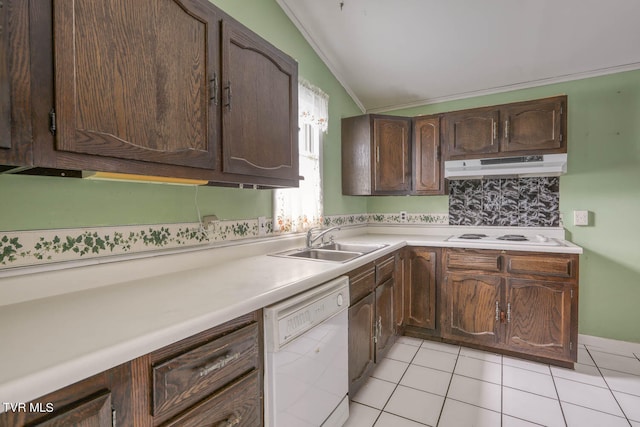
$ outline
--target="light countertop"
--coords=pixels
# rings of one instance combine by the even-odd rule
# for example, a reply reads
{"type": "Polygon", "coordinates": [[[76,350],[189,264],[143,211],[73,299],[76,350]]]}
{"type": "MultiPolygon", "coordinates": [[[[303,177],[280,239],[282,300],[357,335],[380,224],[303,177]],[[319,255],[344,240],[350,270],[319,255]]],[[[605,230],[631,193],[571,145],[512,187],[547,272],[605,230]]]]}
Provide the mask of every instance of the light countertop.
{"type": "MultiPolygon", "coordinates": [[[[228,248],[206,249],[194,252],[57,271],[41,272],[0,279],[0,301],[5,298],[0,308],[0,362],[0,402],[26,402],[247,313],[275,303],[341,275],[408,244],[416,246],[461,247],[466,245],[445,241],[453,234],[449,228],[395,228],[392,235],[385,227],[368,227],[337,235],[339,241],[384,244],[388,246],[345,263],[337,263],[270,256],[266,254],[303,245],[301,237],[279,242],[247,244],[228,248]],[[50,289],[46,292],[40,292],[48,282],[50,289]]],[[[581,248],[563,240],[558,231],[561,246],[481,245],[465,246],[489,249],[524,250],[569,253],[581,253],[581,248]]]]}

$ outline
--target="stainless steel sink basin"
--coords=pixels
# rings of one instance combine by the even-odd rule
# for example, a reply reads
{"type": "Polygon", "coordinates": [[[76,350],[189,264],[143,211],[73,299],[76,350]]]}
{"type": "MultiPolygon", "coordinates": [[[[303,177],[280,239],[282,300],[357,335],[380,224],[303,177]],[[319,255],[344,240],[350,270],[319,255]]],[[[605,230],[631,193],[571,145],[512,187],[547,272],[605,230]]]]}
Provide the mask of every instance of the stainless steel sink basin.
{"type": "Polygon", "coordinates": [[[317,249],[304,249],[286,254],[286,256],[318,260],[326,261],[345,262],[360,256],[364,254],[357,252],[317,249]]]}
{"type": "Polygon", "coordinates": [[[320,247],[320,249],[325,250],[339,251],[358,252],[364,254],[369,253],[387,246],[386,244],[368,244],[348,243],[344,243],[334,242],[320,247]]]}
{"type": "Polygon", "coordinates": [[[356,258],[384,247],[388,245],[368,244],[361,244],[341,243],[333,242],[318,248],[302,248],[271,254],[273,256],[290,257],[307,259],[320,261],[337,262],[345,262],[356,258]]]}

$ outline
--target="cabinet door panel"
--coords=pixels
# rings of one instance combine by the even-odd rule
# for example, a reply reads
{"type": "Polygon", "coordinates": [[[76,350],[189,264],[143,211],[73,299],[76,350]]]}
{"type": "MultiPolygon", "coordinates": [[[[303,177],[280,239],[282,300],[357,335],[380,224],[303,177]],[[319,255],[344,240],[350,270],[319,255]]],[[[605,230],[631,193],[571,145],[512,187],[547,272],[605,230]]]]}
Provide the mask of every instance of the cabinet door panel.
{"type": "Polygon", "coordinates": [[[511,152],[537,150],[559,150],[564,147],[563,126],[563,102],[559,98],[552,101],[542,102],[536,101],[522,105],[506,107],[503,115],[504,123],[502,146],[501,151],[506,152],[511,152]]]}
{"type": "Polygon", "coordinates": [[[435,329],[436,325],[436,254],[434,251],[422,248],[408,248],[407,267],[408,281],[406,289],[406,323],[407,325],[430,329],[435,329]]]}
{"type": "Polygon", "coordinates": [[[375,156],[374,167],[374,192],[381,194],[388,193],[408,192],[410,188],[410,176],[411,172],[409,144],[410,130],[410,119],[398,118],[373,118],[374,140],[372,156],[375,156]]]}
{"type": "Polygon", "coordinates": [[[507,306],[507,327],[506,344],[508,349],[546,357],[570,359],[572,300],[571,294],[572,284],[568,284],[519,279],[508,279],[506,296],[507,306]]]}
{"type": "Polygon", "coordinates": [[[376,304],[375,319],[378,327],[373,329],[377,331],[376,350],[376,354],[375,361],[379,363],[395,341],[394,295],[394,279],[391,278],[376,288],[375,293],[376,304]]]}
{"type": "MultiPolygon", "coordinates": [[[[32,106],[31,100],[32,80],[30,71],[31,59],[29,48],[31,42],[30,37],[29,15],[32,7],[27,1],[4,1],[4,6],[0,7],[0,165],[23,166],[32,166],[33,160],[32,106]]],[[[0,166],[0,171],[11,169],[0,166]]]]}
{"type": "Polygon", "coordinates": [[[196,405],[182,414],[163,425],[165,427],[189,427],[212,426],[230,426],[247,427],[262,426],[261,384],[259,371],[253,371],[237,381],[217,392],[209,398],[196,405]]]}
{"type": "Polygon", "coordinates": [[[105,393],[64,412],[46,421],[34,425],[40,427],[53,427],[75,425],[73,426],[92,427],[111,427],[113,424],[112,420],[111,399],[110,393],[105,393]]]}
{"type": "Polygon", "coordinates": [[[497,345],[500,340],[499,332],[500,310],[502,298],[502,279],[497,276],[491,276],[450,274],[445,281],[445,310],[442,328],[443,337],[470,343],[492,345],[497,345]]]}
{"type": "Polygon", "coordinates": [[[222,84],[223,112],[223,170],[227,172],[257,176],[298,180],[297,64],[290,58],[285,56],[266,42],[247,30],[228,21],[223,23],[223,80],[222,84]]]}
{"type": "Polygon", "coordinates": [[[141,0],[133,2],[124,0],[94,2],[54,1],[54,51],[57,127],[56,145],[59,150],[168,164],[214,169],[217,132],[219,124],[214,106],[215,99],[210,101],[209,82],[214,80],[219,66],[219,29],[216,17],[210,10],[186,10],[181,2],[173,0],[141,0]]]}
{"type": "Polygon", "coordinates": [[[373,333],[375,302],[375,297],[373,292],[349,308],[349,385],[349,392],[352,397],[366,380],[370,372],[374,365],[374,348],[373,333]]]}
{"type": "Polygon", "coordinates": [[[414,176],[413,191],[417,194],[441,194],[443,186],[440,156],[440,119],[437,117],[419,118],[414,119],[413,133],[414,167],[413,166],[414,176]]]}
{"type": "Polygon", "coordinates": [[[479,154],[487,154],[498,153],[499,147],[498,135],[499,129],[500,114],[499,110],[482,111],[469,111],[445,115],[446,129],[447,158],[464,158],[468,156],[472,157],[479,154]]]}
{"type": "Polygon", "coordinates": [[[11,113],[9,75],[9,64],[8,62],[9,54],[8,17],[7,7],[0,7],[0,148],[11,148],[11,113]]]}

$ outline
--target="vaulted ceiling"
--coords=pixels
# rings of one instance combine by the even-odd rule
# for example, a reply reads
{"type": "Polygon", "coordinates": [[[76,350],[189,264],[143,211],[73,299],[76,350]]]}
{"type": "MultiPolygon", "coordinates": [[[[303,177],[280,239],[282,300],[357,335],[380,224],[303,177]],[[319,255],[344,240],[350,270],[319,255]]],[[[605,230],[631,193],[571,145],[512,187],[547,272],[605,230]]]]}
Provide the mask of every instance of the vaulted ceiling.
{"type": "Polygon", "coordinates": [[[463,98],[640,68],[640,0],[634,0],[298,0],[276,0],[345,88],[364,111],[374,112],[463,98]]]}

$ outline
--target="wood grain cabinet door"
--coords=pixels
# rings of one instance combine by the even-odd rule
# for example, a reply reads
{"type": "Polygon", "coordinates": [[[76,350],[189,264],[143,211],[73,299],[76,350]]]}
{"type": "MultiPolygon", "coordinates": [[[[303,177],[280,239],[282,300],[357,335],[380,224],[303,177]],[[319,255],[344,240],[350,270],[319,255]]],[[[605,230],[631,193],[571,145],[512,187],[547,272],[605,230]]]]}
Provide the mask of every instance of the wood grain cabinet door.
{"type": "Polygon", "coordinates": [[[113,426],[111,400],[111,394],[107,392],[80,404],[45,421],[34,424],[34,426],[43,427],[73,426],[94,427],[109,427],[113,426]]]}
{"type": "Polygon", "coordinates": [[[213,10],[202,3],[189,0],[123,0],[69,1],[53,1],[54,64],[55,75],[56,146],[58,150],[167,164],[215,169],[219,122],[218,104],[220,35],[218,18],[213,10]]]}
{"type": "Polygon", "coordinates": [[[444,118],[446,131],[445,140],[447,155],[447,159],[455,159],[479,157],[478,155],[494,154],[499,152],[499,134],[500,110],[472,110],[455,113],[445,114],[444,118]]]}
{"type": "Polygon", "coordinates": [[[375,317],[376,325],[374,329],[376,332],[376,355],[375,360],[377,364],[389,350],[395,341],[395,328],[394,305],[394,286],[395,282],[392,277],[376,288],[375,292],[376,306],[375,317]]]}
{"type": "Polygon", "coordinates": [[[373,158],[373,194],[400,194],[410,191],[411,183],[410,144],[410,119],[405,118],[379,117],[373,117],[373,150],[371,154],[373,158]]]}
{"type": "Polygon", "coordinates": [[[427,248],[407,248],[406,265],[406,269],[407,279],[405,283],[405,321],[407,326],[414,326],[427,329],[436,329],[436,263],[437,257],[436,252],[427,248]]]}
{"type": "Polygon", "coordinates": [[[223,21],[223,79],[222,83],[223,137],[223,172],[293,180],[297,183],[299,175],[298,162],[298,133],[297,66],[296,62],[247,29],[229,21],[223,21]]]}
{"type": "MultiPolygon", "coordinates": [[[[30,41],[30,27],[28,23],[30,11],[33,7],[29,2],[16,0],[11,1],[3,0],[0,4],[0,165],[21,166],[33,166],[33,147],[31,90],[32,86],[31,74],[29,70],[31,66],[31,58],[29,49],[30,41]]],[[[0,166],[0,172],[12,167],[0,166]]]]}
{"type": "Polygon", "coordinates": [[[438,194],[443,194],[444,188],[444,183],[442,178],[441,163],[440,136],[440,117],[416,117],[413,122],[413,193],[425,195],[438,194]]]}
{"type": "Polygon", "coordinates": [[[559,359],[571,360],[571,345],[572,293],[572,284],[568,283],[521,279],[507,279],[506,295],[507,307],[507,315],[506,348],[513,351],[524,352],[534,355],[559,359]]]}
{"type": "Polygon", "coordinates": [[[8,9],[5,5],[1,5],[0,8],[0,149],[7,149],[11,148],[11,96],[9,78],[9,52],[8,9]]]}
{"type": "Polygon", "coordinates": [[[457,274],[449,274],[445,280],[444,292],[445,310],[443,314],[442,335],[446,338],[462,342],[495,346],[502,340],[500,327],[502,300],[502,280],[501,276],[483,275],[469,275],[457,274]]]}
{"type": "Polygon", "coordinates": [[[374,365],[375,349],[374,334],[375,297],[373,291],[348,309],[349,325],[349,392],[351,396],[363,385],[374,365]]]}
{"type": "Polygon", "coordinates": [[[563,133],[565,118],[564,106],[566,102],[566,97],[558,97],[553,99],[523,103],[519,103],[513,106],[505,106],[502,113],[503,127],[503,134],[501,152],[527,152],[533,150],[539,151],[566,152],[566,139],[563,133]]]}

